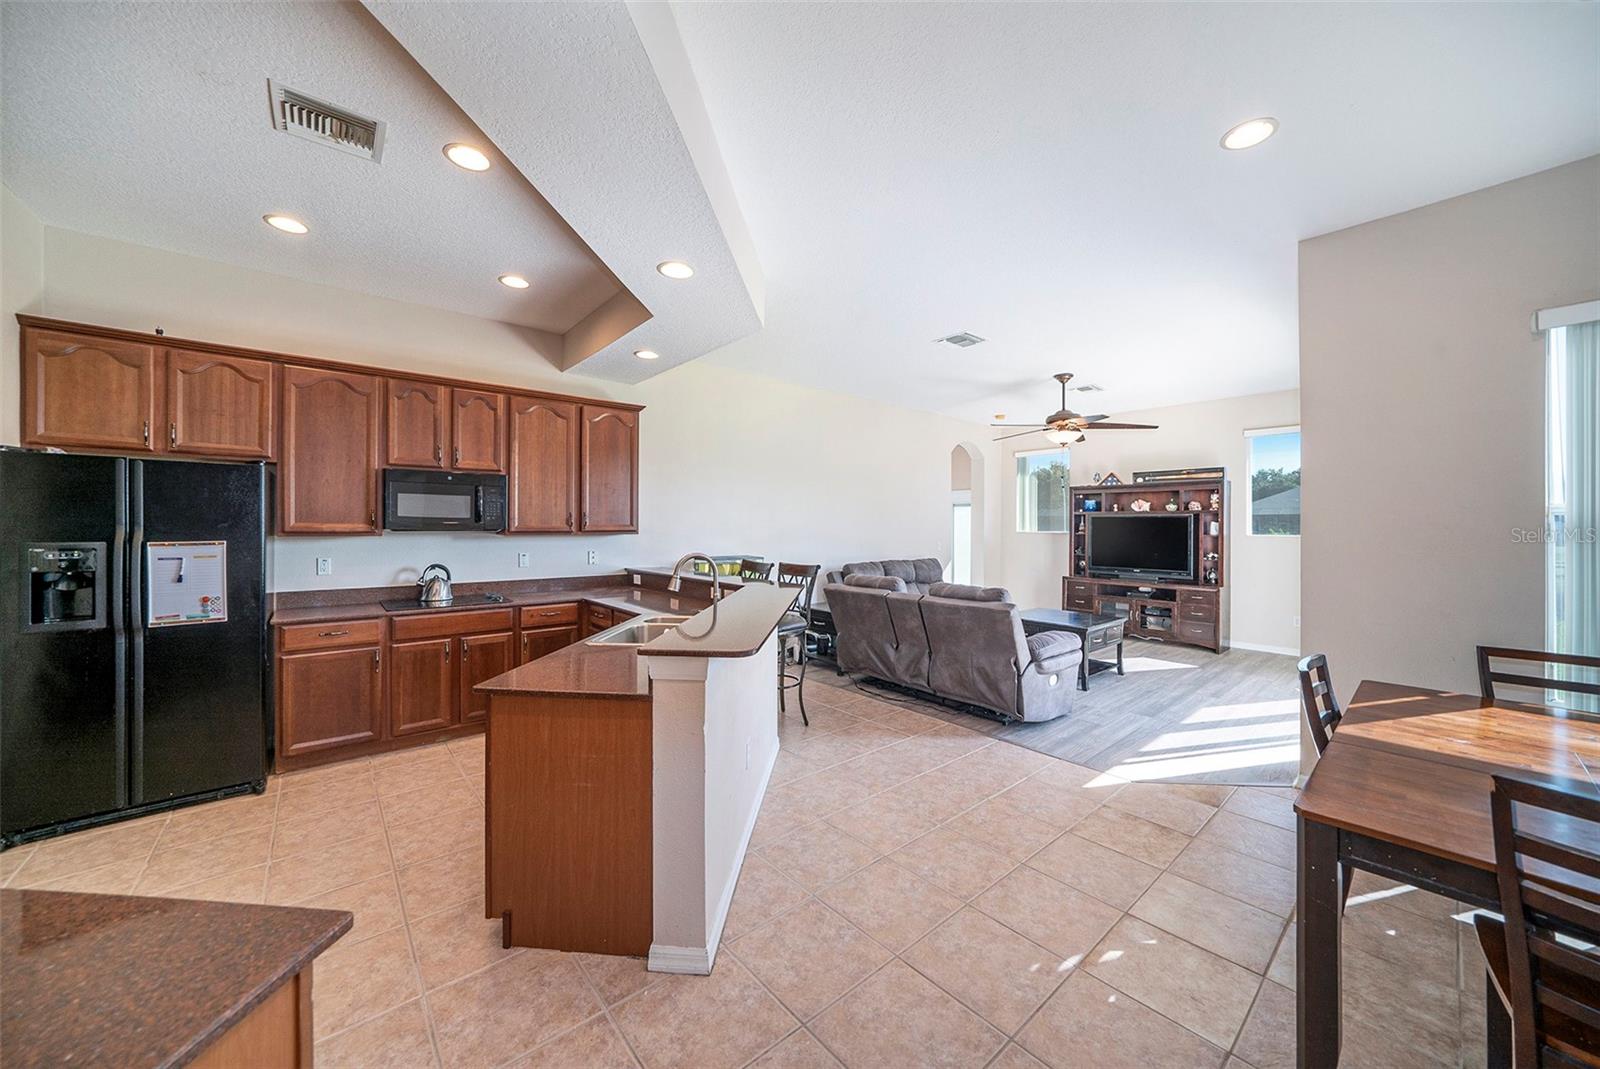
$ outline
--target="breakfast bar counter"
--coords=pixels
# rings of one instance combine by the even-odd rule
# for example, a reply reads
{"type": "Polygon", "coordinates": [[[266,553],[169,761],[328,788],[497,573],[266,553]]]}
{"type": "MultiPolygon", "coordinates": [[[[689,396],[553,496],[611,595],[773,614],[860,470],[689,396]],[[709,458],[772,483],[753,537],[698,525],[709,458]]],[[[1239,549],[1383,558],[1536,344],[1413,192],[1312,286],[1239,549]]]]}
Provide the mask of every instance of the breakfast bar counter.
{"type": "Polygon", "coordinates": [[[649,955],[652,970],[709,973],[734,885],[777,749],[776,628],[797,593],[793,588],[751,584],[741,588],[645,642],[620,644],[633,620],[477,685],[488,698],[486,765],[486,916],[501,919],[505,945],[611,954],[649,955]]]}

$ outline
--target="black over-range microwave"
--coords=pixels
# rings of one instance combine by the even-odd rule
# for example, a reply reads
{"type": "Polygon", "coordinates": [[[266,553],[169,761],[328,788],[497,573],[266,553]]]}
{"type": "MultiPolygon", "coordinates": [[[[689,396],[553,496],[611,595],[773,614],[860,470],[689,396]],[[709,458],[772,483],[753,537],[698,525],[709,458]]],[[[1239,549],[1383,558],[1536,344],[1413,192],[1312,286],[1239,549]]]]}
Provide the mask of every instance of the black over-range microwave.
{"type": "Polygon", "coordinates": [[[507,506],[507,479],[506,475],[402,469],[384,469],[384,528],[395,531],[429,531],[472,530],[499,532],[505,529],[507,506]]]}

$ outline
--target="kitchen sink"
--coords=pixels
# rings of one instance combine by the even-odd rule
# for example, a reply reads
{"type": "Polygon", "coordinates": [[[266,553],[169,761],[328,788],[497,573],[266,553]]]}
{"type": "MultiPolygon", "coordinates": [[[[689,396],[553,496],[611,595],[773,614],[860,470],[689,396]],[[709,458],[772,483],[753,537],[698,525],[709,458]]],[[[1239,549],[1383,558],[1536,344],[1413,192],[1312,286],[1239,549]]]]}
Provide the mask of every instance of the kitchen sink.
{"type": "Polygon", "coordinates": [[[635,646],[641,645],[675,630],[677,626],[687,620],[689,616],[657,616],[647,619],[633,620],[608,630],[588,640],[590,644],[635,646]]]}

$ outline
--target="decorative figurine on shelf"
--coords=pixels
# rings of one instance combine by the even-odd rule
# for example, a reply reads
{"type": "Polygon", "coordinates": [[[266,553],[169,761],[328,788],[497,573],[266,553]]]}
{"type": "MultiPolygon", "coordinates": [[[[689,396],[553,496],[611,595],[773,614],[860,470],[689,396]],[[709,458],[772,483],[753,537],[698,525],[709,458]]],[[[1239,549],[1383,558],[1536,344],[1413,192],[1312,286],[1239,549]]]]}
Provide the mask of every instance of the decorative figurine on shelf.
{"type": "Polygon", "coordinates": [[[1098,481],[1098,485],[1105,486],[1119,486],[1123,485],[1122,480],[1114,473],[1107,473],[1103,479],[1098,481]]]}
{"type": "Polygon", "coordinates": [[[1203,559],[1208,565],[1203,574],[1204,583],[1215,586],[1218,582],[1218,570],[1216,565],[1220,558],[1218,553],[1212,551],[1204,554],[1203,559]]]}
{"type": "Polygon", "coordinates": [[[1174,513],[1179,511],[1180,507],[1179,499],[1175,496],[1165,505],[1165,510],[1170,513],[1174,513]]]}
{"type": "Polygon", "coordinates": [[[1100,472],[1095,472],[1092,477],[1092,483],[1098,484],[1101,482],[1102,476],[1100,472]]]}
{"type": "Polygon", "coordinates": [[[1112,508],[1112,512],[1120,512],[1120,504],[1113,501],[1112,508]]]}
{"type": "Polygon", "coordinates": [[[1202,504],[1197,500],[1190,500],[1187,504],[1187,510],[1191,512],[1198,512],[1202,510],[1202,504]]]}
{"type": "Polygon", "coordinates": [[[1087,498],[1083,500],[1082,511],[1087,512],[1095,512],[1100,510],[1100,500],[1096,498],[1087,498]]]}
{"type": "Polygon", "coordinates": [[[1205,582],[1210,585],[1216,585],[1218,582],[1218,574],[1216,568],[1212,567],[1207,570],[1205,574],[1205,582]]]}
{"type": "Polygon", "coordinates": [[[1209,495],[1211,511],[1220,511],[1220,491],[1212,490],[1209,495]]]}
{"type": "Polygon", "coordinates": [[[1151,502],[1142,498],[1136,499],[1130,503],[1130,507],[1131,511],[1144,513],[1150,511],[1151,507],[1151,502]]]}

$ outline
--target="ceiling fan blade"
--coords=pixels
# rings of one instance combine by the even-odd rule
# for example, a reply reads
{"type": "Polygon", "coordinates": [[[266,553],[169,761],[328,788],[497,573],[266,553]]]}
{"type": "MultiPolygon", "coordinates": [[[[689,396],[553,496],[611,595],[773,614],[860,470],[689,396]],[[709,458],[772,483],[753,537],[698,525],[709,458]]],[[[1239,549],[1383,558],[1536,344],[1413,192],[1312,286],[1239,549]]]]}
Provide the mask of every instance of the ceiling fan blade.
{"type": "Polygon", "coordinates": [[[1040,433],[1039,429],[1033,429],[1014,434],[1006,435],[992,440],[996,442],[1008,440],[1014,438],[1040,433]]]}
{"type": "Polygon", "coordinates": [[[1104,429],[1159,429],[1159,425],[1155,425],[1131,423],[1103,422],[1092,423],[1087,429],[1099,430],[1104,429]]]}
{"type": "Polygon", "coordinates": [[[1086,415],[1078,417],[1080,421],[1086,424],[1091,424],[1107,420],[1109,417],[1105,414],[1096,414],[1094,415],[1086,415]]]}
{"type": "Polygon", "coordinates": [[[989,426],[997,428],[1043,428],[1049,426],[1049,424],[1036,424],[1003,422],[990,423],[989,426]]]}

